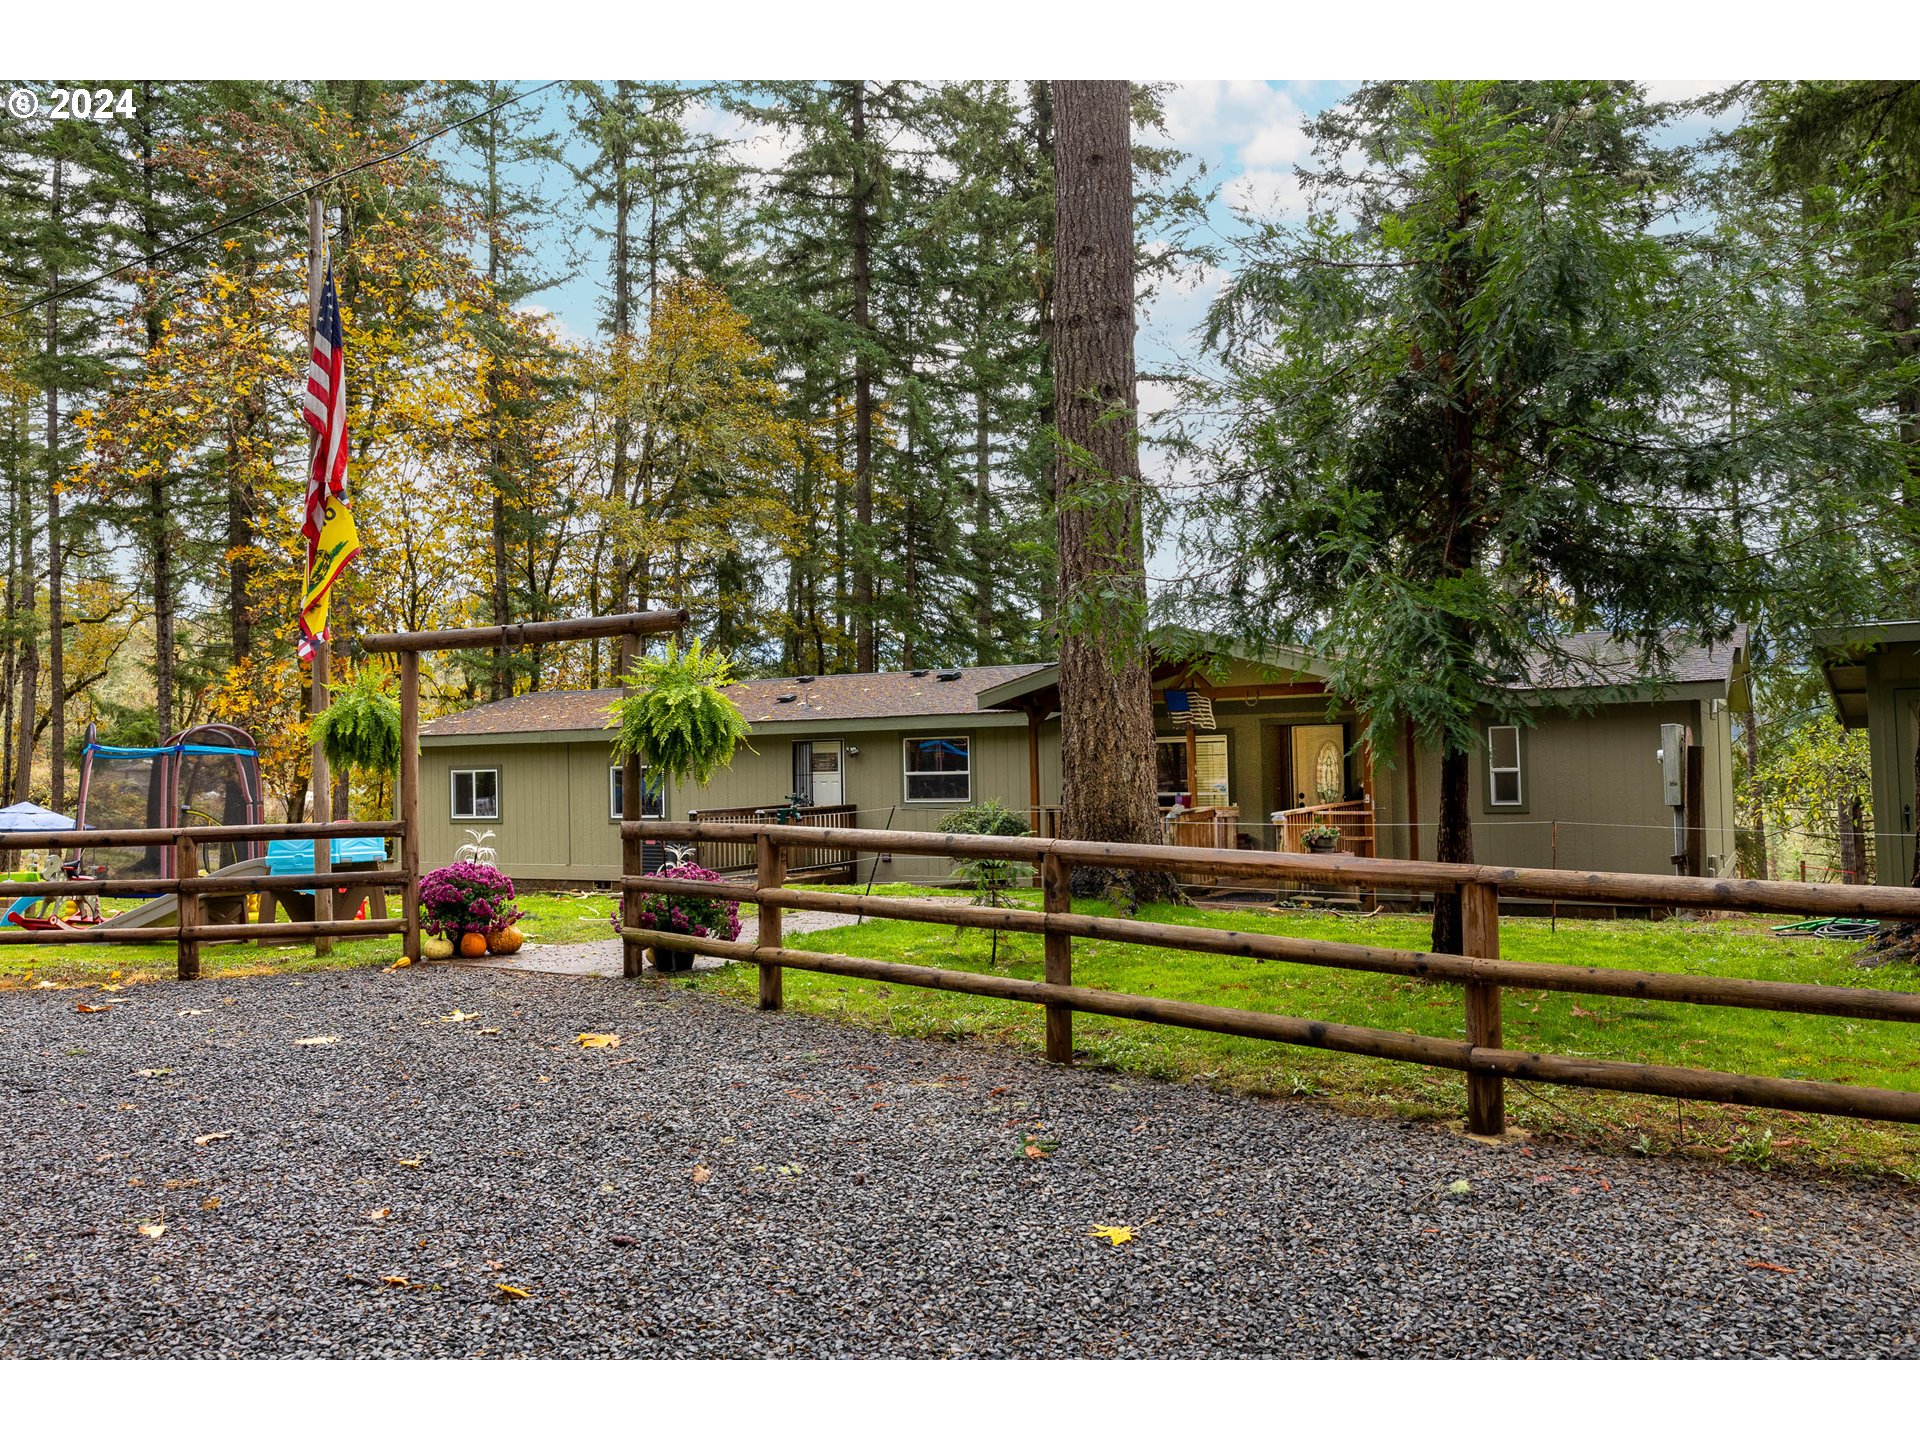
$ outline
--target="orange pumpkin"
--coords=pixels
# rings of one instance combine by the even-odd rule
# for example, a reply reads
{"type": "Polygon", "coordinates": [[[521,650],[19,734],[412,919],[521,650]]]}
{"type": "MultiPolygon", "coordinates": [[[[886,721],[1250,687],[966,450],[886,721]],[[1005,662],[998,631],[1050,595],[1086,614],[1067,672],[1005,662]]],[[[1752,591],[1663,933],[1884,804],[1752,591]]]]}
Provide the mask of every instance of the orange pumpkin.
{"type": "Polygon", "coordinates": [[[469,932],[462,935],[459,944],[459,954],[465,958],[475,958],[486,955],[488,949],[487,936],[478,932],[469,932]]]}
{"type": "Polygon", "coordinates": [[[509,925],[486,935],[486,947],[494,955],[506,956],[518,953],[524,942],[524,936],[517,926],[509,925]]]}

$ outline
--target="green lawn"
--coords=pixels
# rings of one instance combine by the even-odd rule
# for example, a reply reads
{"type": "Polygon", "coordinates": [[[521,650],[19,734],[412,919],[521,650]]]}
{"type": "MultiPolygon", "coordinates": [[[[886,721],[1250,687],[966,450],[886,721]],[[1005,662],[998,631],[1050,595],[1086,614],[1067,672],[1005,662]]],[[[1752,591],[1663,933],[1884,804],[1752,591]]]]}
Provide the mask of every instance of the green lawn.
{"type": "MultiPolygon", "coordinates": [[[[1505,1042],[1515,1048],[1920,1090],[1920,1035],[1893,1023],[1511,990],[1505,996],[1505,1042]]],[[[1803,1163],[1904,1173],[1920,1181],[1920,1129],[1510,1082],[1509,1121],[1524,1130],[1610,1147],[1717,1154],[1752,1163],[1803,1163]]],[[[1265,1094],[1314,1096],[1355,1111],[1457,1123],[1464,1112],[1464,1078],[1454,1072],[1079,1014],[1074,1032],[1082,1063],[1265,1094]]],[[[1447,1037],[1465,1033],[1459,988],[1395,977],[1083,940],[1075,942],[1075,981],[1079,984],[1447,1037]]],[[[1872,971],[1855,968],[1853,943],[1774,937],[1762,917],[1709,922],[1561,921],[1555,934],[1544,919],[1503,919],[1502,952],[1507,958],[1920,991],[1920,969],[1898,965],[1872,971]]],[[[1039,1051],[1043,1022],[1034,1006],[794,971],[785,977],[788,1007],[907,1035],[984,1040],[1039,1051]]],[[[990,935],[945,925],[870,921],[857,926],[788,938],[795,947],[1041,978],[1041,941],[1035,936],[1001,936],[998,964],[989,960],[990,935]]],[[[0,947],[0,987],[58,983],[123,983],[172,975],[171,946],[72,945],[0,947]]],[[[1427,930],[1423,917],[1348,918],[1333,914],[1154,907],[1142,919],[1424,949],[1427,930]]],[[[390,964],[400,951],[396,936],[340,943],[332,957],[315,958],[310,944],[207,946],[202,971],[213,976],[390,964]]],[[[609,937],[610,893],[522,895],[529,938],[547,944],[609,937]]],[[[750,1004],[756,987],[752,968],[737,966],[676,982],[750,1004]]],[[[873,893],[911,896],[941,892],[889,883],[873,893]]],[[[1091,901],[1076,907],[1088,913],[1113,913],[1091,901]]],[[[1031,890],[1015,902],[1036,908],[1031,890]]]]}
{"type": "MultiPolygon", "coordinates": [[[[1508,990],[1503,1037],[1510,1048],[1920,1090],[1920,1037],[1903,1025],[1706,1006],[1508,990]]],[[[1809,1159],[1825,1165],[1898,1170],[1920,1180],[1920,1129],[1509,1082],[1509,1122],[1525,1130],[1642,1150],[1705,1150],[1760,1164],[1809,1159]]],[[[1394,1062],[1079,1014],[1074,1037],[1083,1063],[1267,1094],[1319,1096],[1355,1110],[1451,1122],[1464,1115],[1464,1076],[1394,1062]]],[[[1076,984],[1447,1037],[1464,1037],[1461,991],[1455,986],[1324,968],[1081,940],[1074,945],[1076,984]]],[[[1506,958],[1920,991],[1920,973],[1910,967],[1858,970],[1852,943],[1775,937],[1762,917],[1713,922],[1561,921],[1555,934],[1545,919],[1503,919],[1502,951],[1506,958]]],[[[1037,1006],[792,971],[785,979],[788,1007],[911,1035],[989,1040],[1039,1051],[1043,1027],[1037,1006]]],[[[1002,935],[997,965],[986,932],[904,922],[867,922],[858,928],[789,938],[799,948],[1042,978],[1040,937],[1002,935]]],[[[1331,914],[1208,911],[1172,906],[1145,909],[1139,918],[1424,950],[1428,927],[1423,917],[1346,918],[1331,914]]],[[[750,968],[732,967],[694,980],[698,987],[748,1002],[756,985],[750,968]]],[[[1077,905],[1085,913],[1112,914],[1106,905],[1077,905]]]]}
{"type": "MultiPolygon", "coordinates": [[[[71,983],[169,978],[174,972],[175,958],[172,944],[62,944],[11,944],[0,948],[0,988],[47,981],[71,983]]],[[[332,957],[315,957],[311,941],[276,944],[212,944],[202,946],[201,970],[205,977],[389,965],[401,954],[397,935],[363,939],[337,941],[332,957]]],[[[590,892],[586,894],[522,894],[518,902],[529,914],[520,927],[534,941],[553,943],[612,937],[607,921],[616,901],[611,893],[590,892]]]]}

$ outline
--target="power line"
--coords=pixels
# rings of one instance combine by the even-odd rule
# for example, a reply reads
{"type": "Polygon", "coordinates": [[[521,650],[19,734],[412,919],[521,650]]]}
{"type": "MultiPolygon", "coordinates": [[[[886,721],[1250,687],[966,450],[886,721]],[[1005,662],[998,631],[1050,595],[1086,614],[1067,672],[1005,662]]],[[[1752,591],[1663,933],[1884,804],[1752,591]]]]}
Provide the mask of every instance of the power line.
{"type": "Polygon", "coordinates": [[[230,227],[297,200],[349,176],[405,156],[452,131],[481,121],[564,82],[555,79],[513,96],[484,111],[454,121],[391,152],[358,163],[236,215],[230,216],[203,230],[159,250],[63,288],[51,291],[0,315],[3,322],[84,291],[138,269],[153,267],[156,263],[193,246],[230,227]]]}

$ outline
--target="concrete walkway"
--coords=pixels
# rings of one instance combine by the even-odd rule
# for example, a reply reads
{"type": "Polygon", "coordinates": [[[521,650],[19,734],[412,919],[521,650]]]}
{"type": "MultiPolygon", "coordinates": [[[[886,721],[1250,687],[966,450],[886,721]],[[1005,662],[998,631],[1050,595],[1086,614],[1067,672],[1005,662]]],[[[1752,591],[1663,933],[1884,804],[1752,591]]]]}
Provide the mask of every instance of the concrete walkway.
{"type": "MultiPolygon", "coordinates": [[[[456,964],[472,969],[615,977],[622,975],[621,942],[612,936],[602,939],[555,944],[530,943],[512,957],[487,957],[481,960],[437,963],[456,964]]],[[[856,917],[812,911],[787,911],[783,918],[783,932],[788,935],[852,926],[856,917]]],[[[750,943],[757,937],[757,918],[750,907],[742,907],[740,940],[750,943]]],[[[714,969],[728,962],[697,956],[693,965],[696,970],[714,969]]],[[[962,905],[969,902],[967,896],[927,897],[942,905],[962,905]]]]}

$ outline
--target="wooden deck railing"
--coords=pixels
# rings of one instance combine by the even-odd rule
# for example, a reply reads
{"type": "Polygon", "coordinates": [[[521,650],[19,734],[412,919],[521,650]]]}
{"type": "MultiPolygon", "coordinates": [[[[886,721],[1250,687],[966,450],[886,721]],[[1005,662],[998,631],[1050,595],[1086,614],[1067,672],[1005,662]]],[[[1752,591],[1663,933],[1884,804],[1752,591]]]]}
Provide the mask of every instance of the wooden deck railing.
{"type": "Polygon", "coordinates": [[[638,946],[656,944],[758,964],[761,1008],[781,1008],[781,971],[791,968],[1033,1003],[1045,1007],[1045,1053],[1052,1062],[1072,1060],[1071,1015],[1079,1011],[1455,1069],[1466,1074],[1468,1129],[1494,1135],[1504,1130],[1504,1078],[1920,1124],[1920,1092],[1519,1051],[1501,1045],[1502,990],[1509,987],[1901,1022],[1920,1022],[1920,993],[1499,959],[1500,895],[1655,907],[1920,920],[1920,890],[1509,868],[1327,856],[855,829],[804,837],[782,826],[649,821],[623,825],[628,839],[752,843],[758,858],[753,884],[674,881],[628,873],[621,882],[628,901],[648,892],[725,897],[758,906],[759,928],[754,944],[664,935],[627,924],[630,973],[638,973],[638,946]],[[1069,882],[1074,865],[1167,871],[1210,870],[1269,884],[1306,879],[1350,888],[1457,894],[1462,902],[1466,953],[1458,956],[1072,913],[1069,882]],[[1405,976],[1462,986],[1465,1039],[1451,1039],[1074,986],[1072,942],[1076,937],[1405,976]],[[1039,866],[1043,910],[947,906],[924,900],[796,891],[784,884],[788,849],[822,842],[855,850],[1019,860],[1039,866]],[[791,949],[782,944],[782,913],[788,908],[1043,935],[1045,981],[791,949]]]}
{"type": "MultiPolygon", "coordinates": [[[[690,812],[691,823],[772,823],[819,828],[836,822],[851,822],[859,812],[853,804],[799,807],[791,821],[779,819],[785,807],[773,805],[708,809],[690,812]]],[[[754,843],[750,840],[696,841],[695,863],[721,874],[753,872],[758,860],[754,843]]],[[[828,874],[839,872],[852,881],[858,855],[849,848],[795,845],[791,849],[789,869],[796,872],[828,874]]]]}
{"type": "MultiPolygon", "coordinates": [[[[213,842],[294,839],[401,838],[403,822],[386,821],[0,833],[0,850],[57,848],[61,852],[128,846],[174,846],[177,876],[169,878],[89,878],[0,882],[0,895],[9,901],[24,896],[178,896],[176,924],[133,928],[79,927],[38,930],[0,924],[0,944],[130,944],[175,943],[177,977],[183,980],[198,978],[201,946],[204,942],[286,940],[407,933],[408,917],[375,920],[327,919],[278,923],[203,923],[202,897],[319,889],[345,877],[332,872],[280,875],[199,873],[199,847],[213,842]]],[[[408,886],[407,869],[356,871],[349,877],[354,888],[375,885],[408,886]]]]}
{"type": "Polygon", "coordinates": [[[1281,832],[1278,838],[1280,850],[1291,853],[1306,853],[1308,849],[1304,838],[1307,830],[1329,825],[1341,832],[1336,848],[1360,858],[1373,858],[1376,853],[1376,828],[1373,802],[1364,799],[1315,805],[1280,812],[1281,832]]]}

